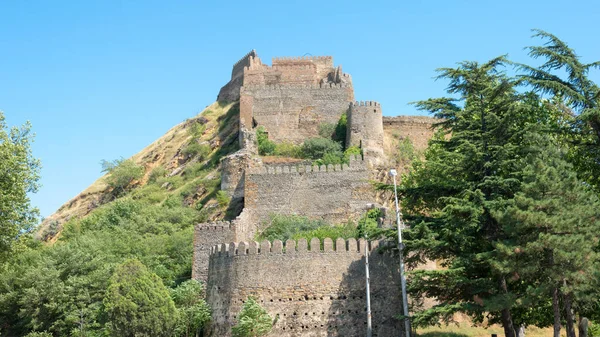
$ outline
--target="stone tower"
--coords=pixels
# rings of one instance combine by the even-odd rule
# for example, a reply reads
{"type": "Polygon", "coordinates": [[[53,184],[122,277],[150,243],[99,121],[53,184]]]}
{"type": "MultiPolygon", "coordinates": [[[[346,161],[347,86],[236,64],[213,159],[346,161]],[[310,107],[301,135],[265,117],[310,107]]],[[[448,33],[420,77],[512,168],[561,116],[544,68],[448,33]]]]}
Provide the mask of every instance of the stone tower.
{"type": "Polygon", "coordinates": [[[361,148],[365,157],[370,159],[373,163],[378,164],[384,159],[383,146],[384,135],[383,130],[383,120],[381,106],[378,102],[370,101],[360,102],[355,102],[350,104],[347,117],[347,134],[346,143],[347,147],[353,146],[357,146],[361,148]]]}

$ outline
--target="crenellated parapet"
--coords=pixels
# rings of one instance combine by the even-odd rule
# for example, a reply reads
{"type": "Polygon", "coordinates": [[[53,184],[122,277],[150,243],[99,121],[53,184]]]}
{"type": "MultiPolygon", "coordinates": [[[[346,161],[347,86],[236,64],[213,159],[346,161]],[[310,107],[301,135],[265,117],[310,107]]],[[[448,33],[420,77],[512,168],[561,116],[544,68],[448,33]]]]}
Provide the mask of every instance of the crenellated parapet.
{"type": "Polygon", "coordinates": [[[330,62],[333,66],[333,57],[331,56],[296,56],[294,57],[276,57],[272,58],[272,64],[274,65],[283,63],[296,62],[308,61],[315,62],[330,62]]]}
{"type": "Polygon", "coordinates": [[[349,83],[330,83],[327,82],[323,83],[312,83],[308,84],[304,83],[297,83],[275,84],[251,84],[245,85],[241,88],[242,92],[254,91],[259,90],[285,90],[290,89],[294,90],[309,89],[333,89],[348,88],[352,88],[352,85],[349,83]]]}
{"type": "MultiPolygon", "coordinates": [[[[368,249],[371,252],[381,246],[382,241],[368,241],[362,238],[358,240],[351,238],[347,240],[342,238],[337,238],[335,241],[330,238],[326,238],[322,241],[316,237],[309,240],[302,238],[297,241],[292,239],[285,241],[285,243],[280,240],[275,240],[272,242],[265,240],[261,242],[251,241],[247,241],[224,243],[211,247],[211,258],[224,257],[231,257],[245,255],[259,255],[266,256],[272,254],[317,254],[326,253],[349,254],[359,254],[364,255],[368,249]]],[[[388,245],[388,242],[382,242],[388,245]]]]}
{"type": "Polygon", "coordinates": [[[349,163],[337,164],[319,165],[265,165],[250,169],[248,174],[301,174],[324,173],[328,173],[348,171],[363,171],[367,170],[366,164],[361,155],[351,155],[349,159],[349,163]]]}
{"type": "Polygon", "coordinates": [[[270,315],[277,318],[269,336],[360,336],[366,333],[365,298],[365,253],[369,251],[370,273],[370,291],[372,303],[374,335],[382,337],[397,336],[399,321],[395,318],[401,305],[400,299],[397,257],[380,248],[392,243],[386,242],[349,239],[313,239],[287,240],[284,244],[281,240],[259,242],[251,241],[234,242],[214,246],[211,253],[207,291],[208,302],[212,309],[211,329],[214,336],[231,336],[230,328],[237,322],[237,316],[248,296],[254,296],[270,315]]]}
{"type": "Polygon", "coordinates": [[[352,107],[380,107],[380,103],[375,101],[356,101],[351,103],[352,107]]]}

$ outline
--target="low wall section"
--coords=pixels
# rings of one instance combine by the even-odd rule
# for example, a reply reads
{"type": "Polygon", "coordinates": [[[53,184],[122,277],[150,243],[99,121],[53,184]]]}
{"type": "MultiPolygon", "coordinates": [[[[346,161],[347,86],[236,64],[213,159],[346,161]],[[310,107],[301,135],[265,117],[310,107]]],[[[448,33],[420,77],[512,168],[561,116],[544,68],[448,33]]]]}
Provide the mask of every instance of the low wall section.
{"type": "Polygon", "coordinates": [[[364,212],[366,205],[374,200],[373,189],[369,182],[369,173],[366,163],[358,156],[351,158],[349,165],[309,166],[285,166],[263,167],[256,169],[249,169],[246,173],[245,189],[244,194],[245,209],[252,213],[254,222],[260,226],[269,221],[269,214],[292,214],[324,219],[331,223],[340,223],[345,222],[350,218],[356,219],[364,212]]]}
{"type": "MultiPolygon", "coordinates": [[[[308,243],[304,238],[298,241],[288,240],[284,245],[281,241],[247,242],[224,244],[213,247],[210,258],[209,275],[207,290],[208,302],[212,309],[212,336],[231,336],[231,327],[236,324],[238,315],[245,300],[253,295],[275,320],[273,330],[268,336],[290,337],[295,336],[366,336],[365,252],[368,246],[366,241],[325,239],[323,243],[315,238],[308,243]]],[[[386,253],[377,252],[378,241],[369,244],[370,282],[374,337],[401,336],[401,323],[394,317],[401,312],[401,300],[397,259],[386,253]]]]}

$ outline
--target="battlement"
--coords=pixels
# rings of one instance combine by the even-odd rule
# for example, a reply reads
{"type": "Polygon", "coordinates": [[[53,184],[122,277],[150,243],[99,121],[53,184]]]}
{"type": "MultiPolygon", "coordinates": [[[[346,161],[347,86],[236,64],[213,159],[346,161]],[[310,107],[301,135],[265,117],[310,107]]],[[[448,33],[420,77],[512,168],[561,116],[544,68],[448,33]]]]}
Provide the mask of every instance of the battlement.
{"type": "Polygon", "coordinates": [[[272,58],[272,64],[274,65],[278,63],[289,62],[315,61],[324,62],[333,62],[333,57],[331,56],[301,56],[297,57],[276,57],[272,58]]]}
{"type": "Polygon", "coordinates": [[[363,106],[367,106],[380,107],[380,103],[375,101],[356,101],[350,104],[354,107],[363,106]]]}
{"type": "Polygon", "coordinates": [[[271,90],[294,89],[329,89],[350,88],[353,86],[348,83],[322,83],[316,84],[288,83],[286,84],[276,84],[270,85],[258,84],[254,84],[244,85],[241,89],[241,91],[258,90],[271,90]]]}
{"type": "Polygon", "coordinates": [[[245,62],[252,56],[252,57],[256,57],[257,56],[256,51],[257,50],[253,49],[241,58],[235,63],[234,63],[233,67],[235,67],[240,64],[240,63],[245,62]]]}
{"type": "Polygon", "coordinates": [[[351,238],[347,240],[339,238],[334,241],[330,238],[325,238],[321,244],[320,238],[313,238],[309,241],[303,238],[297,241],[290,239],[284,243],[280,240],[274,240],[272,243],[266,239],[260,243],[255,241],[246,241],[226,243],[213,246],[211,250],[211,258],[216,257],[228,257],[246,255],[255,255],[286,254],[291,255],[307,253],[319,254],[324,253],[342,253],[359,254],[364,255],[367,250],[373,251],[382,245],[382,241],[368,241],[362,238],[358,240],[351,238]]]}
{"type": "Polygon", "coordinates": [[[201,223],[196,225],[196,230],[202,231],[206,231],[231,230],[234,228],[235,224],[230,221],[216,221],[218,222],[205,223],[201,223]]]}
{"type": "Polygon", "coordinates": [[[292,165],[270,166],[263,166],[249,169],[249,174],[304,174],[321,172],[320,173],[326,172],[328,173],[344,171],[349,171],[366,170],[366,164],[361,155],[352,155],[350,157],[349,164],[334,164],[316,166],[318,165],[292,165]]]}

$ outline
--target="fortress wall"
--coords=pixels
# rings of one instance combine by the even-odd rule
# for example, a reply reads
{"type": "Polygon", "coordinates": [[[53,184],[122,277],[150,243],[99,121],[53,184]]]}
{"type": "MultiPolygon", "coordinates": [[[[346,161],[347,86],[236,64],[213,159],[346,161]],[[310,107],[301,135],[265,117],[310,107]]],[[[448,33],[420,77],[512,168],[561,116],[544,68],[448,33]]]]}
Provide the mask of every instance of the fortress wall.
{"type": "MultiPolygon", "coordinates": [[[[224,244],[213,248],[210,258],[210,270],[207,291],[208,302],[212,309],[212,336],[230,336],[230,328],[235,324],[244,301],[250,296],[254,296],[276,321],[270,336],[290,337],[295,336],[362,336],[366,335],[365,264],[366,241],[325,239],[323,243],[314,237],[309,244],[304,238],[297,242],[289,240],[284,244],[277,239],[272,243],[245,242],[224,244]]],[[[370,242],[370,282],[374,337],[401,336],[401,326],[395,316],[401,312],[401,299],[397,263],[397,259],[388,254],[377,252],[378,242],[370,242]]]]}
{"type": "Polygon", "coordinates": [[[304,64],[308,63],[312,64],[316,66],[316,75],[318,79],[325,78],[334,68],[334,62],[332,56],[303,56],[301,57],[283,57],[273,58],[272,61],[273,66],[279,65],[283,65],[304,64]]]}
{"type": "Polygon", "coordinates": [[[246,171],[245,192],[245,208],[252,213],[254,221],[261,226],[269,219],[269,214],[294,214],[323,219],[332,223],[340,223],[345,222],[350,218],[356,218],[363,212],[367,204],[374,200],[372,189],[368,181],[369,175],[366,164],[360,157],[351,158],[350,165],[308,166],[287,166],[265,167],[246,171]]]}
{"type": "Polygon", "coordinates": [[[348,110],[349,102],[353,101],[354,94],[351,85],[339,84],[285,85],[253,86],[243,86],[241,92],[242,97],[252,96],[252,106],[245,105],[241,106],[241,115],[246,116],[251,115],[258,125],[264,126],[269,133],[269,138],[277,142],[288,141],[299,144],[307,138],[318,136],[318,127],[322,122],[337,123],[341,115],[348,110]],[[249,108],[253,111],[248,112],[249,108]]]}
{"type": "Polygon", "coordinates": [[[231,78],[233,79],[237,77],[242,76],[244,73],[244,68],[250,66],[252,57],[257,57],[257,54],[255,50],[252,50],[233,65],[232,74],[231,78]]]}
{"type": "Polygon", "coordinates": [[[199,280],[206,282],[208,278],[208,273],[209,257],[211,249],[214,245],[224,242],[236,241],[235,230],[235,225],[228,221],[218,221],[220,222],[204,223],[196,225],[194,231],[192,273],[192,279],[199,280]]]}
{"type": "Polygon", "coordinates": [[[434,123],[439,122],[436,119],[424,116],[399,116],[395,117],[383,117],[383,126],[384,132],[390,136],[398,136],[402,139],[409,138],[412,142],[416,150],[424,150],[427,148],[429,139],[431,139],[434,133],[432,127],[434,123]]]}

